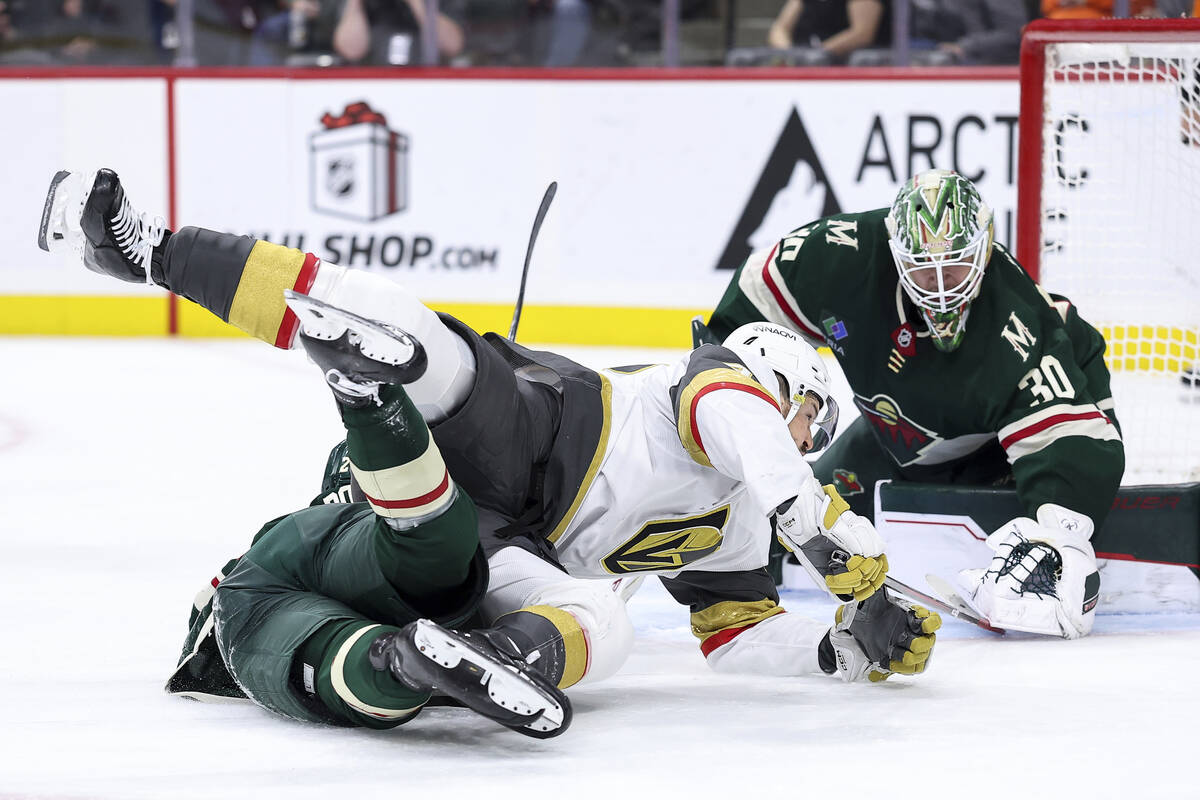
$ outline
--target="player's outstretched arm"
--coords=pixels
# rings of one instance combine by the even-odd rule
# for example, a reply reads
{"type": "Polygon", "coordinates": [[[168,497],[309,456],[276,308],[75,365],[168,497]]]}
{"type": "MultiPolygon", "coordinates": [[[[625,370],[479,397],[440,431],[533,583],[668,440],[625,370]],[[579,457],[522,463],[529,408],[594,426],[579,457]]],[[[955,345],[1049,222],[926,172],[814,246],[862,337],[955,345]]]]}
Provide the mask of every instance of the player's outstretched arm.
{"type": "Polygon", "coordinates": [[[787,613],[778,604],[773,582],[764,570],[728,573],[692,571],[662,581],[673,597],[692,608],[691,624],[709,666],[718,672],[784,676],[812,674],[838,675],[848,682],[864,678],[876,682],[894,673],[915,674],[923,671],[937,639],[933,634],[942,624],[938,615],[893,596],[883,588],[864,601],[852,601],[837,608],[834,627],[797,614],[787,613]]]}
{"type": "Polygon", "coordinates": [[[782,503],[771,516],[772,528],[785,547],[796,554],[801,564],[819,586],[823,586],[839,600],[866,600],[882,586],[888,567],[887,558],[883,551],[883,542],[869,521],[854,513],[832,485],[821,486],[814,478],[803,482],[797,495],[782,503]]]}

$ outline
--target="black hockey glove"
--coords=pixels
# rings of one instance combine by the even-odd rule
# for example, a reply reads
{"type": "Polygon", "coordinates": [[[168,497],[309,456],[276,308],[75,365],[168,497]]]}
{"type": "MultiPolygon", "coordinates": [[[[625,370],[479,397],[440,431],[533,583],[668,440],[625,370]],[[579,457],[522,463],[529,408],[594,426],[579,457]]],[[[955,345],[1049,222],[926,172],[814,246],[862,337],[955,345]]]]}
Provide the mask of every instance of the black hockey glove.
{"type": "Polygon", "coordinates": [[[838,672],[845,681],[855,681],[865,676],[871,682],[883,681],[895,673],[911,675],[923,672],[929,661],[941,620],[938,614],[889,594],[886,588],[882,588],[866,600],[847,603],[839,607],[835,614],[835,625],[830,630],[827,641],[819,647],[819,659],[823,670],[828,673],[838,672]]]}

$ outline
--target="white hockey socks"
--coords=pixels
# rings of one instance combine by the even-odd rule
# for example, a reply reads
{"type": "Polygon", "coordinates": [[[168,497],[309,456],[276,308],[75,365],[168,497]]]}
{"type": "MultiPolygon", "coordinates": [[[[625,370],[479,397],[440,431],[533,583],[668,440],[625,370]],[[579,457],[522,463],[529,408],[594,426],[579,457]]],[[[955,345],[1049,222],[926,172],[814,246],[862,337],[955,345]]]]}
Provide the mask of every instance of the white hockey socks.
{"type": "Polygon", "coordinates": [[[405,385],[405,390],[427,422],[436,423],[449,417],[467,400],[476,375],[476,360],[467,343],[448,329],[434,313],[404,287],[379,275],[322,262],[309,294],[318,299],[365,317],[394,325],[409,333],[422,344],[428,357],[428,369],[417,381],[405,385]]]}

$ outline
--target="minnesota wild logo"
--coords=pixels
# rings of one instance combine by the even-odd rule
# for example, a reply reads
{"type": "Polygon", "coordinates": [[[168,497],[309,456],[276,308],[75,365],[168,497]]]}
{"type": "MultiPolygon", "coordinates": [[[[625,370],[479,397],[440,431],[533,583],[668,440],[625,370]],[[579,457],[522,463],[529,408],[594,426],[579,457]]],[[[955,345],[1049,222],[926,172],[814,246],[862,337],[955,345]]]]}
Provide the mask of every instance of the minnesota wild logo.
{"type": "Polygon", "coordinates": [[[904,416],[897,402],[886,395],[880,394],[868,399],[855,395],[854,400],[865,418],[876,428],[880,439],[900,466],[906,466],[919,461],[924,452],[941,440],[941,437],[904,416]]]}
{"type": "Polygon", "coordinates": [[[855,472],[839,468],[834,470],[832,474],[839,495],[846,496],[864,493],[864,487],[859,481],[855,472]]]}

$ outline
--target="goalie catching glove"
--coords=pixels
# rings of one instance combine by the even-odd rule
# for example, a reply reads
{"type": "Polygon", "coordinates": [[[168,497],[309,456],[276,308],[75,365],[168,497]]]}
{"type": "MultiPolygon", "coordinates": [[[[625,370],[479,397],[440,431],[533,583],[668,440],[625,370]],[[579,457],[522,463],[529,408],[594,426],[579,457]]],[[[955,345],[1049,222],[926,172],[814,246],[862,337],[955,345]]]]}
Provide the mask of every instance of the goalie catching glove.
{"type": "Polygon", "coordinates": [[[1100,579],[1093,548],[1089,540],[1095,527],[1091,519],[1049,502],[1037,508],[1037,521],[1025,517],[1014,519],[988,536],[987,543],[995,554],[988,569],[964,570],[960,575],[974,605],[995,625],[1007,629],[1073,638],[1087,635],[1092,628],[1099,595],[1100,579]]]}
{"type": "Polygon", "coordinates": [[[801,564],[819,586],[823,586],[840,600],[866,600],[883,585],[888,566],[882,540],[867,520],[851,511],[849,506],[831,485],[821,486],[814,478],[811,491],[807,489],[779,506],[771,517],[773,529],[783,546],[796,555],[801,564]]]}
{"type": "Polygon", "coordinates": [[[940,615],[892,595],[882,588],[865,601],[853,601],[840,606],[835,613],[835,626],[829,630],[827,646],[823,641],[818,651],[821,669],[830,675],[835,671],[848,683],[865,677],[872,682],[880,682],[895,674],[911,675],[923,672],[927,666],[936,640],[935,631],[941,627],[940,615]]]}

